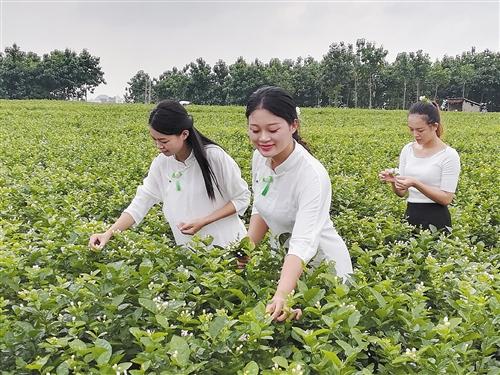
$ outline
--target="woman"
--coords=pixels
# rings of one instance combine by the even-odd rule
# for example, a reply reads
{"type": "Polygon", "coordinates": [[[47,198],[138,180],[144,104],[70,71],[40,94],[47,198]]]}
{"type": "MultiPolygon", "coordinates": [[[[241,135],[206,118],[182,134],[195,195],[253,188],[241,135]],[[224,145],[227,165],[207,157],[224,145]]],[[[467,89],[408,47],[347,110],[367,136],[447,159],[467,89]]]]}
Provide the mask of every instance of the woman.
{"type": "Polygon", "coordinates": [[[105,232],[92,235],[88,244],[93,248],[102,248],[110,239],[115,231],[123,231],[133,225],[139,224],[154,204],[163,202],[163,212],[171,228],[178,245],[187,243],[194,234],[213,237],[213,244],[223,246],[246,236],[246,229],[238,214],[242,215],[248,206],[250,197],[248,186],[241,176],[240,169],[232,158],[220,147],[199,132],[194,126],[192,118],[180,103],[170,100],[164,100],[153,109],[149,118],[149,132],[160,153],[152,162],[148,175],[138,188],[135,197],[116,222],[105,232]]]}
{"type": "MultiPolygon", "coordinates": [[[[353,271],[351,261],[346,245],[336,231],[330,218],[331,184],[327,171],[320,162],[311,155],[298,133],[299,122],[295,104],[291,96],[279,87],[263,87],[252,94],[246,108],[249,136],[256,149],[253,154],[252,171],[254,200],[248,235],[254,243],[259,243],[269,229],[274,240],[282,233],[290,233],[287,256],[285,257],[277,290],[267,308],[273,319],[281,321],[288,318],[284,308],[287,295],[293,291],[303,270],[303,266],[313,260],[315,264],[323,260],[335,260],[337,275],[344,278],[353,271]]],[[[300,310],[296,310],[296,319],[300,318],[300,310]]],[[[277,246],[277,240],[272,241],[277,246]]]]}
{"type": "Polygon", "coordinates": [[[394,174],[395,170],[387,169],[379,173],[380,180],[390,183],[395,194],[401,197],[408,195],[406,216],[409,223],[427,229],[431,225],[439,229],[451,228],[451,217],[447,206],[451,203],[457,186],[460,169],[460,159],[456,150],[449,146],[441,140],[443,129],[438,104],[422,96],[419,101],[413,104],[410,108],[408,118],[408,127],[415,140],[403,147],[400,155],[399,172],[394,174]]]}

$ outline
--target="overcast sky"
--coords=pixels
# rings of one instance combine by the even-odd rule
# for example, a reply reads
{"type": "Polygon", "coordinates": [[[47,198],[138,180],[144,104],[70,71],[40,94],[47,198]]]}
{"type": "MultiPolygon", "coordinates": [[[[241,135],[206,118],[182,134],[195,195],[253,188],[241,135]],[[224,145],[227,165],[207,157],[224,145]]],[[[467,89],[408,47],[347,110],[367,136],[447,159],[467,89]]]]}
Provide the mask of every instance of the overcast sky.
{"type": "Polygon", "coordinates": [[[31,51],[41,55],[56,49],[69,48],[78,52],[85,48],[93,55],[100,57],[107,84],[99,86],[91,97],[102,94],[123,96],[127,82],[140,69],[155,77],[177,65],[178,69],[202,56],[211,66],[220,58],[230,65],[241,55],[249,62],[257,58],[265,62],[274,57],[282,59],[311,56],[320,61],[331,43],[343,41],[354,44],[358,37],[373,41],[389,51],[388,60],[392,62],[399,52],[422,49],[434,59],[447,55],[456,55],[475,46],[478,52],[486,49],[500,51],[500,0],[444,1],[238,1],[114,1],[95,0],[85,1],[0,0],[0,50],[16,42],[23,51],[31,51]]]}

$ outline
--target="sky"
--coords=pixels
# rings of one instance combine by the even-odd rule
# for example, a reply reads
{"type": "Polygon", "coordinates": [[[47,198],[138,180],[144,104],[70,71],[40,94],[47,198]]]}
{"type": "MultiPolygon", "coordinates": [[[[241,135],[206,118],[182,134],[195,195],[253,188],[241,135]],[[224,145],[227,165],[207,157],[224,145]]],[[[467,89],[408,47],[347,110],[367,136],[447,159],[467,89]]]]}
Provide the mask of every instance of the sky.
{"type": "Polygon", "coordinates": [[[85,48],[94,56],[98,56],[107,84],[98,86],[90,98],[103,94],[111,96],[123,96],[128,82],[137,71],[143,70],[153,77],[158,77],[161,73],[174,67],[182,68],[200,56],[212,66],[220,58],[230,65],[241,55],[249,62],[257,58],[266,63],[272,58],[282,59],[312,56],[319,61],[332,43],[343,41],[354,44],[359,37],[373,42],[389,51],[387,58],[391,63],[399,52],[410,52],[422,49],[434,60],[445,55],[454,56],[475,47],[477,51],[500,51],[500,0],[438,0],[416,1],[411,0],[359,1],[226,1],[108,0],[69,1],[65,0],[0,0],[0,50],[15,43],[24,51],[31,51],[41,55],[57,49],[62,50],[66,48],[79,52],[85,48]]]}

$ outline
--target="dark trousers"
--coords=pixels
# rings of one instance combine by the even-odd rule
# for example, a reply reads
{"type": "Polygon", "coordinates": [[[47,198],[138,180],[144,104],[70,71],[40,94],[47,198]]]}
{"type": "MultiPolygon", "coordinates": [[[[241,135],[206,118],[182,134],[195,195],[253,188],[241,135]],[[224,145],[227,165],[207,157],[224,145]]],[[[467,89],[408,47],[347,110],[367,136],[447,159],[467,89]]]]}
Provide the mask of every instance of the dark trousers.
{"type": "Polygon", "coordinates": [[[451,227],[451,217],[447,206],[445,206],[435,203],[414,203],[408,202],[406,212],[406,217],[409,223],[416,226],[420,226],[424,229],[429,229],[429,225],[433,225],[438,229],[443,229],[446,227],[451,227]]]}

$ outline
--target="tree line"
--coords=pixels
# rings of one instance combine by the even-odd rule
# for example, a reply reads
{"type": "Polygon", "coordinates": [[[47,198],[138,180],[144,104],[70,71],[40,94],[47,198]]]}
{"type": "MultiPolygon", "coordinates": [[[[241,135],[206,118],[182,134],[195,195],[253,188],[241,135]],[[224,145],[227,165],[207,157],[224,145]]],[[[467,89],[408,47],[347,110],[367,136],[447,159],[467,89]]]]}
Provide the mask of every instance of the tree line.
{"type": "Polygon", "coordinates": [[[264,85],[275,85],[283,87],[292,94],[300,106],[327,106],[365,108],[405,109],[422,95],[439,101],[451,97],[465,97],[479,103],[484,103],[489,111],[500,111],[500,53],[487,50],[478,53],[474,48],[454,57],[448,56],[432,61],[429,55],[421,50],[414,52],[401,52],[391,64],[386,59],[388,51],[374,42],[358,39],[354,45],[342,42],[331,44],[326,54],[318,61],[311,57],[281,60],[274,57],[266,64],[257,59],[249,63],[240,56],[231,66],[219,59],[212,67],[201,57],[179,69],[174,67],[156,78],[141,70],[131,78],[126,89],[125,98],[126,102],[145,102],[156,101],[166,98],[189,101],[197,104],[244,105],[251,92],[264,85]]]}
{"type": "MultiPolygon", "coordinates": [[[[221,59],[211,67],[203,58],[199,58],[180,69],[174,67],[155,78],[143,71],[137,72],[130,80],[125,90],[126,102],[150,102],[168,98],[191,101],[198,104],[243,105],[251,93],[263,85],[275,85],[283,87],[292,94],[300,106],[335,106],[340,107],[405,109],[422,94],[439,101],[451,97],[465,97],[479,103],[484,103],[489,111],[500,111],[500,53],[487,50],[478,53],[474,48],[456,56],[448,56],[432,61],[429,55],[421,50],[414,52],[400,52],[392,64],[387,61],[387,50],[373,42],[359,39],[354,45],[342,42],[331,44],[326,54],[318,61],[311,57],[281,60],[273,57],[267,64],[257,59],[248,63],[241,56],[230,66],[221,59]]],[[[55,50],[40,57],[32,52],[24,52],[15,44],[0,53],[0,99],[85,99],[99,85],[105,82],[99,57],[93,56],[85,49],[79,53],[69,50],[55,50]]]]}
{"type": "Polygon", "coordinates": [[[63,51],[55,50],[40,57],[35,53],[22,51],[18,45],[13,44],[13,46],[5,48],[4,54],[0,52],[0,98],[7,99],[59,99],[64,100],[77,99],[86,100],[88,92],[92,93],[99,84],[105,83],[104,74],[100,66],[100,58],[93,56],[85,49],[79,53],[67,49],[63,51]]]}

